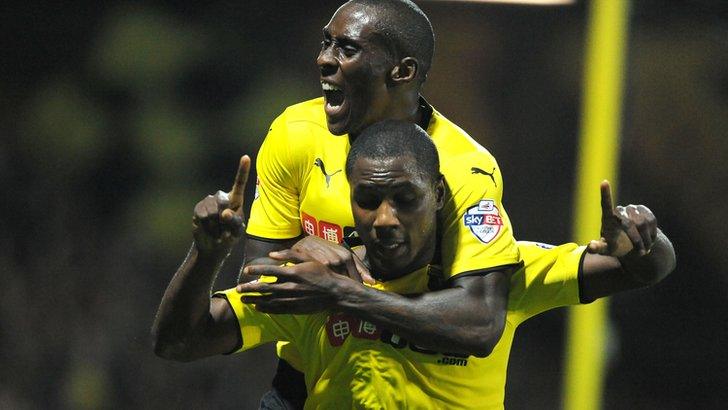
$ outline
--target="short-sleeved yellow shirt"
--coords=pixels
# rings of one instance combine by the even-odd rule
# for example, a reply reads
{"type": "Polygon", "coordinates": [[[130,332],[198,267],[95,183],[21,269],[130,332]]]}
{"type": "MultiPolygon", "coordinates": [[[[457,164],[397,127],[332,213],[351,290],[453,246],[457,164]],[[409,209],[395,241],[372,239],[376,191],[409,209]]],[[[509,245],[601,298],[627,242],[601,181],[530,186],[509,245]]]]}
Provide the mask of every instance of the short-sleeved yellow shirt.
{"type": "MultiPolygon", "coordinates": [[[[349,197],[349,185],[344,173],[345,163],[350,147],[348,135],[336,136],[328,132],[323,106],[323,97],[288,107],[272,124],[256,160],[257,174],[256,193],[246,231],[249,236],[271,239],[290,239],[305,233],[339,243],[355,232],[349,197]]],[[[439,152],[442,173],[448,186],[442,217],[442,267],[446,279],[460,274],[478,270],[486,270],[518,263],[519,257],[510,222],[502,203],[503,182],[499,168],[493,156],[463,131],[433,109],[427,130],[439,152]]],[[[423,107],[432,109],[422,100],[423,107]]]]}
{"type": "MultiPolygon", "coordinates": [[[[237,316],[243,344],[238,351],[246,350],[264,343],[283,340],[299,354],[290,363],[304,373],[308,394],[305,408],[386,408],[499,409],[503,407],[508,359],[516,328],[525,320],[541,312],[557,307],[579,303],[578,275],[585,248],[570,244],[554,247],[528,242],[518,243],[524,264],[512,275],[505,329],[501,339],[488,357],[482,358],[430,351],[419,347],[376,325],[347,314],[281,315],[264,314],[241,302],[240,294],[233,289],[216,294],[226,298],[237,316]]],[[[376,283],[375,288],[404,294],[427,292],[428,270],[424,268],[396,280],[376,283]]]]}

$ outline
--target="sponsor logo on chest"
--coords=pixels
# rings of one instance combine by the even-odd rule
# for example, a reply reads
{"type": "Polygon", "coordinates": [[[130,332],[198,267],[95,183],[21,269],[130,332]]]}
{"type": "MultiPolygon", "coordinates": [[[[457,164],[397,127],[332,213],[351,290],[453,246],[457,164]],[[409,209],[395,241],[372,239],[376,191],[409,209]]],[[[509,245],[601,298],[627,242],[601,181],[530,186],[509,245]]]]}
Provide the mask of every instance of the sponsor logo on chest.
{"type": "Polygon", "coordinates": [[[301,222],[303,230],[306,234],[320,237],[328,241],[336,243],[341,243],[344,238],[344,231],[340,225],[334,223],[316,219],[316,218],[304,212],[301,212],[301,222]]]}
{"type": "Polygon", "coordinates": [[[445,365],[467,366],[468,362],[468,355],[453,353],[441,353],[420,347],[389,331],[381,328],[370,322],[359,319],[354,316],[342,313],[330,314],[326,321],[325,328],[328,340],[331,346],[335,347],[339,347],[344,344],[348,337],[353,337],[357,339],[378,340],[391,346],[396,349],[402,349],[407,348],[415,352],[430,355],[442,355],[435,363],[445,365]]]}

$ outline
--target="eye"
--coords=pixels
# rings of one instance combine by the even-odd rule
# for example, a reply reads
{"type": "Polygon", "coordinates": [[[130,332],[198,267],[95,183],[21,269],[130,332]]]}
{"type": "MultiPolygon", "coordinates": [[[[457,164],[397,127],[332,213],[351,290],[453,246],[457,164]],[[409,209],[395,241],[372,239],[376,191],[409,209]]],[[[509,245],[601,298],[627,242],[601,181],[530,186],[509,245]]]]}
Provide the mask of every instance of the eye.
{"type": "Polygon", "coordinates": [[[324,49],[328,48],[331,44],[331,40],[326,38],[322,41],[321,42],[321,48],[324,49]]]}
{"type": "Polygon", "coordinates": [[[418,204],[418,197],[414,193],[408,192],[410,193],[404,193],[398,194],[393,198],[398,207],[402,209],[411,209],[415,208],[418,204]]]}
{"type": "Polygon", "coordinates": [[[368,210],[372,210],[376,209],[380,206],[381,202],[381,198],[376,195],[369,195],[364,194],[360,195],[355,195],[354,201],[358,207],[368,210]]]}
{"type": "Polygon", "coordinates": [[[343,54],[347,57],[352,57],[358,53],[358,48],[351,46],[348,45],[341,47],[343,54]]]}
{"type": "Polygon", "coordinates": [[[380,200],[373,198],[363,198],[365,199],[358,200],[357,203],[361,208],[369,210],[373,210],[378,208],[381,202],[380,200]]]}

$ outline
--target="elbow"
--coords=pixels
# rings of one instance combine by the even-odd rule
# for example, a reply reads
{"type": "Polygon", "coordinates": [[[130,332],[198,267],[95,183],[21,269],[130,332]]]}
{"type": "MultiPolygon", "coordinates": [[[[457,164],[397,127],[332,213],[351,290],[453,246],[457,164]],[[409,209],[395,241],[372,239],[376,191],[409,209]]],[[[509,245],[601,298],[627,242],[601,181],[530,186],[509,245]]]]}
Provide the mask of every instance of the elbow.
{"type": "Polygon", "coordinates": [[[186,342],[175,340],[171,340],[160,335],[156,328],[152,330],[152,346],[155,355],[163,359],[178,362],[189,362],[193,360],[193,356],[190,354],[190,350],[186,342]]]}
{"type": "Polygon", "coordinates": [[[485,358],[489,356],[492,352],[494,346],[486,347],[481,346],[476,349],[473,349],[469,354],[477,358],[485,358]]]}
{"type": "Polygon", "coordinates": [[[488,357],[495,349],[502,335],[504,328],[503,324],[499,325],[491,321],[487,324],[479,328],[472,336],[468,342],[467,353],[475,357],[482,358],[488,357]]]}
{"type": "Polygon", "coordinates": [[[500,338],[498,334],[498,338],[488,337],[479,338],[478,344],[471,347],[470,350],[470,354],[475,357],[482,358],[488,357],[492,353],[496,346],[500,338]]]}

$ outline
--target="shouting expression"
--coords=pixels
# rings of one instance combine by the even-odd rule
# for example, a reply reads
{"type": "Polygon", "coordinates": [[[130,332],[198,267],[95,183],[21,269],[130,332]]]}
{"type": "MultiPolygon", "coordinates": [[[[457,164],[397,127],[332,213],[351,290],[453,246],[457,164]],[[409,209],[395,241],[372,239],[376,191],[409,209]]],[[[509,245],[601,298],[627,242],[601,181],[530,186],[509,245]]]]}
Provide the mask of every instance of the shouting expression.
{"type": "Polygon", "coordinates": [[[347,3],[338,9],[323,31],[322,47],[317,59],[317,64],[320,70],[320,79],[325,99],[325,112],[329,131],[334,135],[356,134],[368,125],[386,118],[390,102],[387,84],[390,72],[394,65],[393,60],[382,39],[377,33],[373,22],[377,17],[377,11],[355,3],[347,3]]]}

